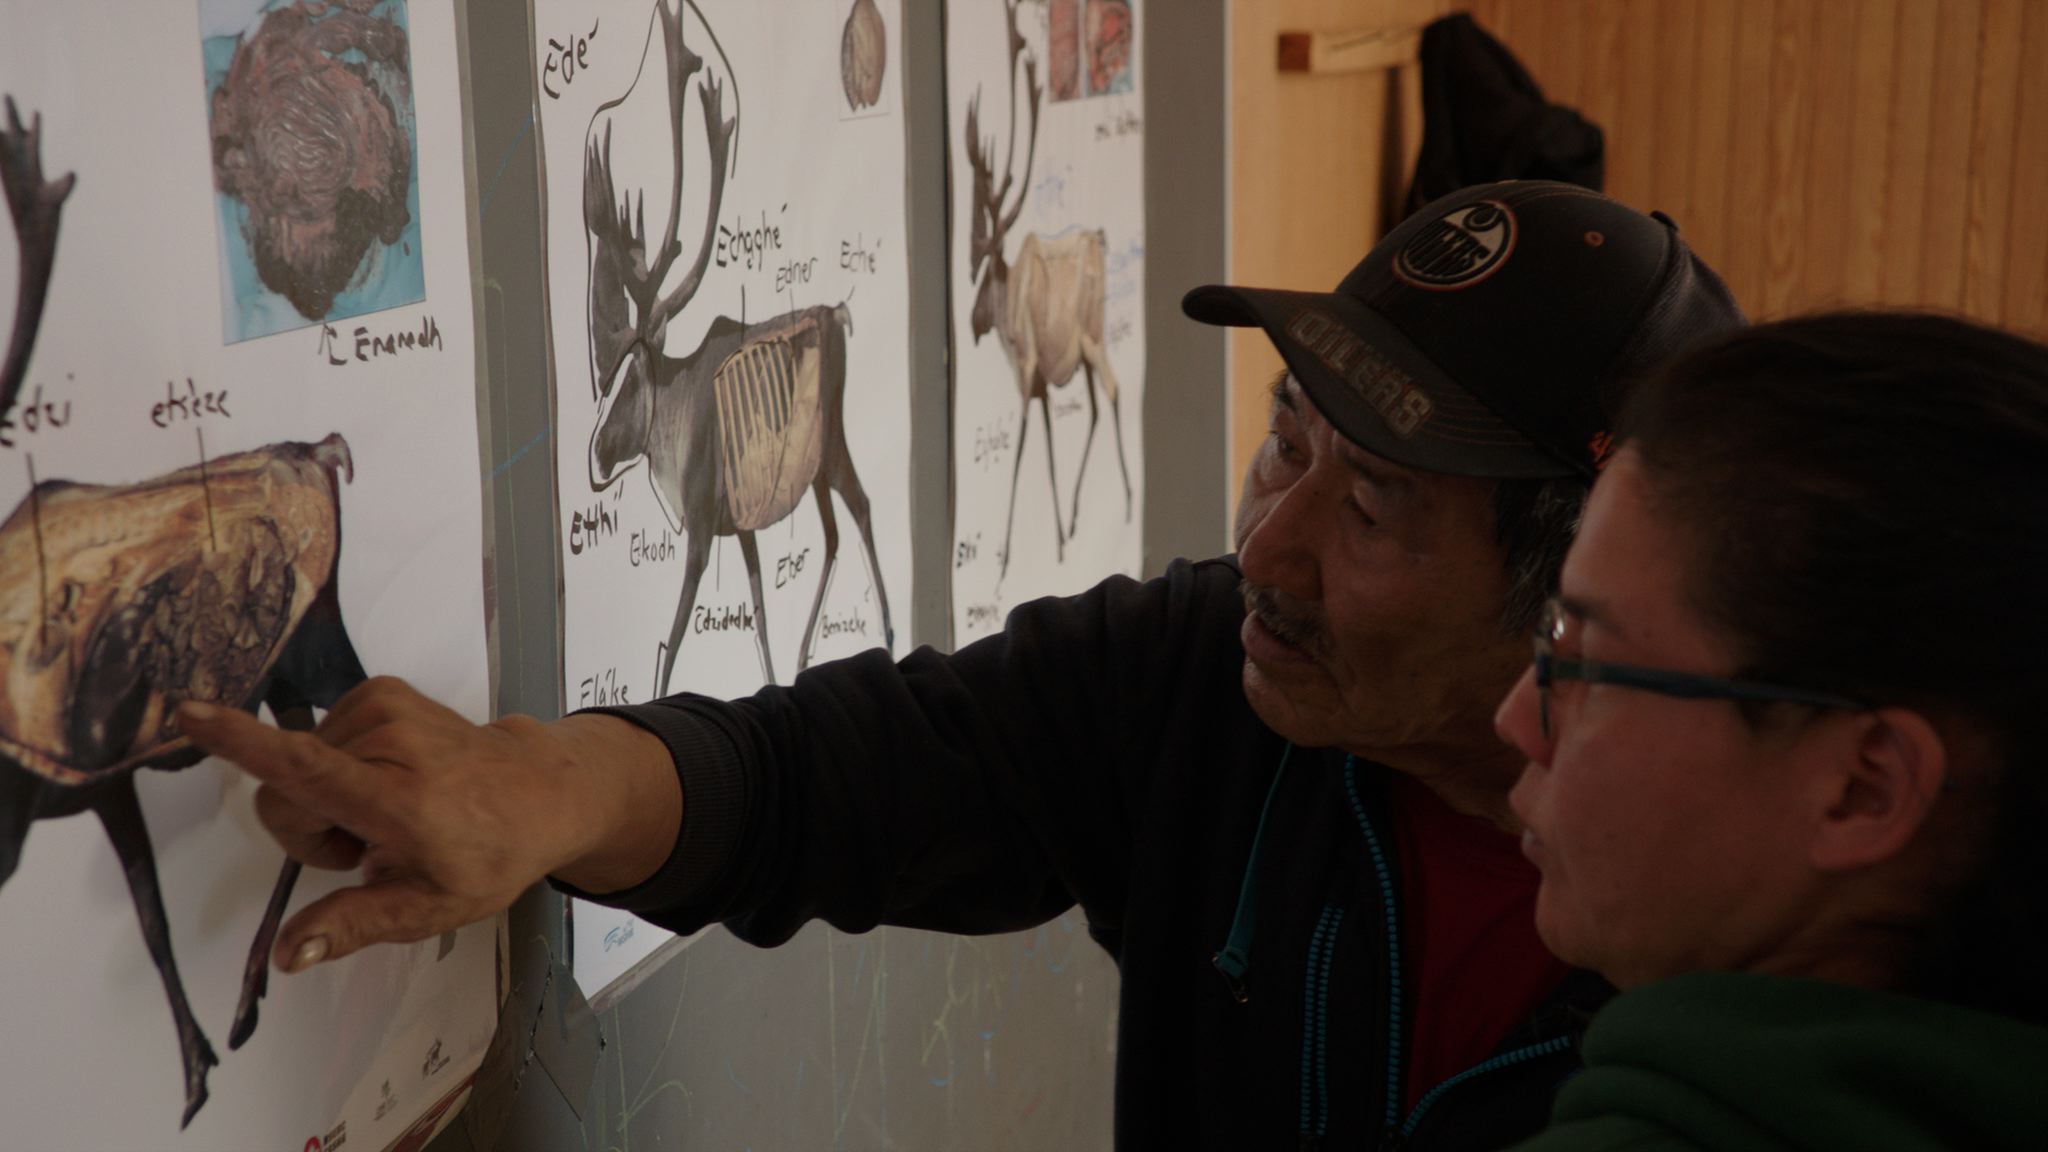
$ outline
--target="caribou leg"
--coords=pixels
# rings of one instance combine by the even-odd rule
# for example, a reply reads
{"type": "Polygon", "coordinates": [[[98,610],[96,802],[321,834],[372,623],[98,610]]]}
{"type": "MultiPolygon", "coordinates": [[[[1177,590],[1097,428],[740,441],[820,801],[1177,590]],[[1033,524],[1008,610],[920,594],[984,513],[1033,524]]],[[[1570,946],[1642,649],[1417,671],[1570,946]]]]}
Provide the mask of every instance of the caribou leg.
{"type": "Polygon", "coordinates": [[[1014,522],[1015,501],[1024,457],[1024,452],[1028,439],[1030,398],[1027,393],[1021,408],[1015,459],[1013,466],[1012,488],[1010,495],[1004,545],[1000,558],[998,584],[1006,575],[1010,556],[1014,522]]]}
{"type": "Polygon", "coordinates": [[[0,888],[4,886],[16,868],[30,827],[35,819],[37,805],[43,786],[42,779],[9,759],[0,756],[0,888]]]}
{"type": "MultiPolygon", "coordinates": [[[[287,858],[282,865],[264,914],[246,958],[239,1000],[228,1038],[229,1049],[238,1050],[252,1035],[258,1021],[259,1003],[267,994],[269,959],[283,917],[302,867],[298,861],[287,858]]],[[[316,725],[312,707],[298,701],[296,692],[290,685],[274,682],[266,701],[279,728],[309,732],[316,725]]]]}
{"type": "Polygon", "coordinates": [[[839,537],[830,489],[822,473],[813,482],[813,490],[817,501],[824,534],[824,561],[812,607],[804,632],[798,658],[799,675],[809,665],[822,610],[835,569],[839,537]]]}
{"type": "Polygon", "coordinates": [[[131,773],[109,783],[92,804],[120,858],[150,956],[162,979],[178,1031],[184,1072],[186,1103],[180,1126],[185,1128],[207,1099],[206,1072],[219,1061],[193,1015],[177,970],[147,826],[140,810],[131,773]]]}
{"type": "Polygon", "coordinates": [[[293,726],[285,712],[298,710],[297,719],[310,728],[312,724],[311,708],[330,709],[342,696],[368,679],[341,617],[336,581],[331,578],[309,607],[274,669],[263,699],[282,726],[293,726]]]}
{"type": "Polygon", "coordinates": [[[1048,391],[1042,388],[1037,392],[1047,447],[1048,471],[1052,494],[1051,512],[1056,534],[1057,561],[1063,564],[1066,538],[1058,513],[1060,501],[1057,489],[1057,476],[1054,455],[1054,440],[1048,391]]]}
{"type": "Polygon", "coordinates": [[[772,664],[758,550],[754,531],[739,531],[737,535],[748,576],[755,613],[755,631],[758,651],[766,684],[777,684],[772,664]]]}
{"type": "Polygon", "coordinates": [[[1099,420],[1099,404],[1096,394],[1096,379],[1093,367],[1085,362],[1082,366],[1088,399],[1090,420],[1080,464],[1073,487],[1072,512],[1068,524],[1068,535],[1071,539],[1077,530],[1079,509],[1082,501],[1084,478],[1099,420]]]}
{"type": "Polygon", "coordinates": [[[1121,432],[1120,409],[1120,389],[1106,350],[1099,342],[1084,336],[1082,343],[1084,360],[1101,374],[1112,412],[1112,425],[1126,498],[1126,523],[1130,520],[1133,509],[1133,491],[1129,475],[1121,432]]]}
{"type": "Polygon", "coordinates": [[[245,962],[240,998],[228,1038],[229,1049],[237,1050],[249,1039],[258,1023],[258,1003],[266,995],[270,952],[302,867],[299,861],[287,858],[282,866],[264,915],[245,962]]]}
{"type": "MultiPolygon", "coordinates": [[[[368,678],[341,617],[336,582],[331,578],[316,598],[274,668],[263,699],[280,727],[307,732],[315,727],[314,708],[330,709],[342,696],[368,678]]],[[[230,1050],[238,1050],[257,1027],[259,1003],[267,994],[270,953],[301,869],[300,862],[286,858],[246,958],[238,1004],[228,1038],[230,1050]]]]}
{"type": "Polygon", "coordinates": [[[674,664],[694,607],[701,578],[709,558],[712,537],[708,532],[693,531],[687,534],[685,575],[676,614],[660,666],[658,695],[668,696],[674,664]]]}
{"type": "Polygon", "coordinates": [[[879,564],[871,521],[870,502],[849,458],[835,485],[862,537],[868,572],[880,611],[884,645],[893,653],[893,627],[885,588],[879,564]]]}
{"type": "Polygon", "coordinates": [[[1120,407],[1120,397],[1112,392],[1111,401],[1113,431],[1116,441],[1119,463],[1126,495],[1126,523],[1130,521],[1133,510],[1133,491],[1124,454],[1124,446],[1121,434],[1120,407]]]}

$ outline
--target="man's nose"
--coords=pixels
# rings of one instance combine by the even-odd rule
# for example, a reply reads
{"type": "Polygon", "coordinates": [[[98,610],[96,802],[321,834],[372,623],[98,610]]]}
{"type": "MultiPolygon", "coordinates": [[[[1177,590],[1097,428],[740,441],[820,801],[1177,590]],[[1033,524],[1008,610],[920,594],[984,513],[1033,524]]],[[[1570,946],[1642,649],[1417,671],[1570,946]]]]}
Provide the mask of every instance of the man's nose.
{"type": "Polygon", "coordinates": [[[1318,513],[1318,505],[1328,501],[1311,473],[1271,499],[1271,505],[1255,523],[1238,550],[1240,567],[1249,582],[1278,590],[1302,601],[1321,601],[1322,529],[1328,517],[1318,513]]]}

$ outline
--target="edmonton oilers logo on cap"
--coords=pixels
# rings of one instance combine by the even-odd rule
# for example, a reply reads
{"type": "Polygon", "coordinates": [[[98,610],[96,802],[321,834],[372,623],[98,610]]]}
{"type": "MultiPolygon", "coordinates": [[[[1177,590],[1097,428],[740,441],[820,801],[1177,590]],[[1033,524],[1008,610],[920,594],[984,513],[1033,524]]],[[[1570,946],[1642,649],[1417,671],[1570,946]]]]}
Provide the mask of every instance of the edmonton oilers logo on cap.
{"type": "Polygon", "coordinates": [[[1416,287],[1433,290],[1448,290],[1466,287],[1486,279],[1504,263],[1516,244],[1516,221],[1511,209],[1496,201],[1484,201],[1457,208],[1421,230],[1397,255],[1393,264],[1397,277],[1416,287]]]}

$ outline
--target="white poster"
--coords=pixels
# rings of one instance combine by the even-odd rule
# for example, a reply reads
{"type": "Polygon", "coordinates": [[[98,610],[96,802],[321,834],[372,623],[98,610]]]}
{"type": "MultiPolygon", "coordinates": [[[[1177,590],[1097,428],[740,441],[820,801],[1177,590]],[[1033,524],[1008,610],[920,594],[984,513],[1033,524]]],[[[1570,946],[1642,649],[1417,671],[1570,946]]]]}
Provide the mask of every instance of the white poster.
{"type": "Polygon", "coordinates": [[[494,925],[407,947],[379,947],[289,978],[267,971],[264,937],[277,920],[355,876],[295,871],[255,819],[249,779],[191,751],[169,720],[181,699],[224,704],[303,727],[367,673],[397,674],[478,719],[488,710],[472,316],[455,21],[449,0],[0,1],[0,175],[8,210],[0,228],[0,588],[0,1145],[26,1149],[374,1149],[415,1146],[458,1104],[496,1025],[494,925]]]}
{"type": "Polygon", "coordinates": [[[1112,573],[1138,574],[1142,560],[1144,329],[1143,109],[1138,0],[948,0],[946,44],[951,192],[954,484],[953,612],[956,646],[1000,630],[1010,608],[1035,597],[1079,592],[1112,573]]]}
{"type": "MultiPolygon", "coordinates": [[[[563,589],[565,706],[633,703],[684,690],[729,697],[790,680],[808,665],[876,646],[903,650],[910,603],[908,285],[899,0],[535,0],[563,589]]],[[[593,998],[663,944],[667,934],[624,915],[578,901],[571,909],[575,975],[593,998]]]]}

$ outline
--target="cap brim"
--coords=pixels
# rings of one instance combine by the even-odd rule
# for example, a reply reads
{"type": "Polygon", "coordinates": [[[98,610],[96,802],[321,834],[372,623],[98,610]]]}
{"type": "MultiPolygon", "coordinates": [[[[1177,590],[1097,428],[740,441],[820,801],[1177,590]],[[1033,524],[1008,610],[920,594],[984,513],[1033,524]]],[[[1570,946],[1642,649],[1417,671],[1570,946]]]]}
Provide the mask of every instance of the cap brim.
{"type": "Polygon", "coordinates": [[[1208,285],[1187,292],[1181,306],[1188,317],[1210,325],[1263,328],[1298,383],[1325,417],[1356,445],[1393,462],[1428,472],[1498,479],[1537,479],[1585,475],[1585,470],[1539,446],[1457,383],[1383,316],[1350,295],[1208,285]]]}

